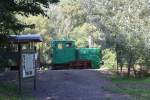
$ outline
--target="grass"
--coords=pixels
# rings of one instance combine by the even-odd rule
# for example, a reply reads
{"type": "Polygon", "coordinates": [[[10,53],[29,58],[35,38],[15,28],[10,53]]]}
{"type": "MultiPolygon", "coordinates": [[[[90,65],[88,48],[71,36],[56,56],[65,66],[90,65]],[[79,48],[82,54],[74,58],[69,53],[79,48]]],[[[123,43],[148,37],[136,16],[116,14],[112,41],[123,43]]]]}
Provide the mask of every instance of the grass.
{"type": "Polygon", "coordinates": [[[116,77],[111,77],[110,80],[114,83],[132,83],[145,84],[150,84],[150,78],[134,78],[130,77],[132,78],[123,77],[119,77],[115,76],[116,77]]]}
{"type": "Polygon", "coordinates": [[[137,89],[125,88],[121,88],[107,87],[103,87],[104,90],[107,91],[114,93],[117,93],[126,94],[130,95],[132,99],[130,100],[150,100],[150,90],[148,89],[144,90],[146,89],[137,89]]]}
{"type": "Polygon", "coordinates": [[[109,79],[110,80],[115,84],[116,84],[116,87],[106,86],[108,87],[103,87],[104,90],[107,91],[114,93],[118,93],[127,94],[134,98],[134,100],[150,100],[150,88],[148,88],[143,88],[145,84],[149,85],[149,87],[150,87],[150,78],[143,78],[139,79],[133,78],[119,77],[115,76],[114,78],[114,76],[109,79]],[[140,84],[141,87],[137,87],[136,84],[140,84]]]}
{"type": "Polygon", "coordinates": [[[0,83],[0,100],[35,100],[35,98],[33,96],[29,95],[27,93],[23,93],[21,96],[19,93],[17,86],[13,84],[7,83],[3,84],[5,83],[0,83]]]}

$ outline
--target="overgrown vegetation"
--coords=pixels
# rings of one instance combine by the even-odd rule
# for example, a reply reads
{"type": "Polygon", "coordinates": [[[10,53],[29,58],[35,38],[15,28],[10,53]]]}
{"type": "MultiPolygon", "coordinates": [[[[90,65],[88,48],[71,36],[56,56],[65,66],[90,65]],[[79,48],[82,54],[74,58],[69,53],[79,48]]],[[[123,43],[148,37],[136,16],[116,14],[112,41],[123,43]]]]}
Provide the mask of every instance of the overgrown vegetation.
{"type": "MultiPolygon", "coordinates": [[[[148,0],[90,0],[60,0],[60,2],[56,4],[50,4],[46,7],[40,6],[36,12],[21,8],[18,12],[14,14],[12,13],[15,12],[15,5],[12,12],[8,12],[8,14],[13,14],[12,16],[16,19],[22,24],[27,23],[25,24],[30,25],[35,24],[35,29],[27,29],[23,30],[20,34],[25,34],[34,33],[43,35],[44,40],[43,44],[39,46],[41,47],[40,54],[42,58],[41,61],[43,63],[50,63],[50,41],[53,39],[72,39],[76,41],[77,47],[89,47],[90,44],[90,47],[101,47],[104,52],[104,59],[105,65],[112,69],[114,67],[118,73],[120,68],[121,72],[123,67],[128,69],[128,77],[130,76],[133,68],[134,77],[143,76],[144,72],[149,70],[150,66],[150,35],[149,31],[150,27],[150,9],[149,7],[150,5],[148,0]],[[91,43],[88,44],[89,36],[91,39],[91,43]],[[43,12],[48,16],[48,17],[43,16],[43,12]],[[17,13],[21,12],[21,15],[17,13]],[[27,15],[28,17],[22,15],[27,15]]],[[[31,5],[22,4],[28,7],[29,9],[31,5]]],[[[43,2],[39,1],[35,1],[37,2],[32,4],[35,4],[39,2],[43,4],[43,2]]],[[[23,5],[18,5],[21,7],[23,5]]],[[[5,4],[7,3],[3,1],[5,4]]],[[[45,0],[44,3],[45,5],[45,0]]],[[[23,28],[18,28],[21,29],[23,28]]]]}
{"type": "Polygon", "coordinates": [[[0,83],[0,100],[36,100],[35,97],[30,94],[31,93],[26,92],[21,95],[20,94],[18,90],[18,87],[16,85],[8,83],[0,83]]]}
{"type": "Polygon", "coordinates": [[[40,14],[45,15],[44,11],[40,5],[44,5],[46,7],[49,3],[50,2],[55,3],[53,2],[58,2],[58,0],[35,0],[37,1],[31,0],[1,0],[0,3],[0,10],[1,8],[0,13],[1,13],[0,16],[0,34],[9,34],[18,33],[23,30],[23,29],[28,27],[29,28],[33,28],[34,26],[33,24],[21,23],[20,22],[15,16],[17,14],[23,15],[24,16],[28,16],[30,14],[34,15],[38,15],[40,14]]]}
{"type": "MultiPolygon", "coordinates": [[[[89,36],[92,40],[91,47],[101,47],[103,51],[103,59],[105,64],[104,66],[123,75],[124,69],[128,77],[132,75],[135,77],[133,78],[120,78],[116,77],[111,79],[119,88],[105,87],[103,88],[109,91],[116,92],[115,91],[132,95],[136,98],[140,100],[150,100],[150,94],[149,87],[150,79],[146,78],[135,79],[146,75],[144,74],[149,74],[150,66],[150,9],[150,4],[148,0],[60,0],[60,2],[56,4],[50,4],[46,1],[56,2],[59,0],[34,0],[37,2],[26,2],[23,0],[1,0],[0,3],[0,34],[12,34],[16,33],[23,34],[39,34],[43,36],[44,42],[37,48],[40,48],[39,53],[41,57],[41,63],[50,63],[50,41],[56,39],[72,39],[76,41],[77,47],[89,47],[89,36]],[[140,84],[146,84],[147,88],[140,84]],[[28,29],[25,27],[29,27],[28,29]]],[[[22,99],[16,92],[16,87],[10,85],[0,84],[0,100],[11,99],[11,100],[22,99]]],[[[5,65],[5,61],[0,60],[0,67],[3,61],[5,65]]]]}
{"type": "MultiPolygon", "coordinates": [[[[51,3],[56,3],[60,1],[58,0],[1,0],[0,3],[0,44],[2,44],[3,40],[5,40],[3,36],[8,35],[19,34],[26,29],[32,29],[36,27],[34,26],[38,24],[36,23],[35,22],[35,21],[39,21],[37,17],[39,15],[41,15],[47,18],[49,18],[48,17],[44,9],[48,8],[48,5],[51,3]],[[35,18],[34,23],[31,22],[29,23],[25,21],[19,21],[25,19],[21,19],[22,17],[27,19],[29,17],[30,21],[35,18]],[[20,18],[16,17],[19,16],[20,16],[20,18]],[[32,16],[32,17],[29,16],[33,15],[32,16]]],[[[6,61],[5,60],[4,62],[2,57],[2,61],[0,57],[0,66],[5,66],[6,61]]],[[[4,48],[9,49],[9,48],[10,47],[6,48],[5,45],[0,45],[0,46],[4,48]]],[[[45,51],[43,51],[45,55],[47,54],[45,49],[45,51]]],[[[29,31],[29,33],[32,33],[32,31],[29,31]]],[[[43,24],[43,19],[41,24],[43,24]]],[[[35,32],[35,31],[33,32],[38,33],[37,31],[35,32]]],[[[42,57],[45,58],[44,60],[48,58],[42,57]]],[[[43,28],[42,32],[44,30],[43,28]]],[[[40,28],[41,29],[44,27],[40,28]]]]}
{"type": "MultiPolygon", "coordinates": [[[[123,68],[127,68],[129,77],[133,68],[135,76],[142,76],[144,70],[149,70],[150,62],[150,42],[149,40],[150,36],[149,32],[150,24],[149,15],[150,17],[149,6],[150,6],[147,0],[108,0],[60,0],[59,4],[50,4],[48,9],[46,11],[49,18],[43,20],[43,17],[36,16],[39,21],[30,19],[36,19],[36,17],[23,18],[26,23],[35,23],[35,29],[29,29],[24,31],[23,33],[28,33],[32,32],[40,34],[44,37],[44,43],[43,50],[45,55],[42,59],[49,61],[49,57],[50,49],[45,47],[50,44],[49,41],[53,39],[72,39],[76,41],[77,47],[88,47],[89,45],[88,40],[90,36],[92,39],[92,47],[101,47],[104,52],[104,62],[106,62],[106,66],[113,68],[115,67],[117,71],[123,68]],[[110,53],[110,58],[107,57],[110,53]]],[[[22,20],[21,16],[18,16],[18,19],[22,20]]]]}
{"type": "Polygon", "coordinates": [[[110,79],[115,85],[116,86],[111,86],[103,87],[104,90],[107,91],[114,93],[118,93],[130,95],[132,99],[133,100],[149,100],[150,98],[150,93],[149,86],[150,88],[149,82],[150,84],[150,78],[141,78],[143,79],[136,78],[138,79],[132,78],[113,76],[114,77],[109,77],[109,81],[110,79]]]}

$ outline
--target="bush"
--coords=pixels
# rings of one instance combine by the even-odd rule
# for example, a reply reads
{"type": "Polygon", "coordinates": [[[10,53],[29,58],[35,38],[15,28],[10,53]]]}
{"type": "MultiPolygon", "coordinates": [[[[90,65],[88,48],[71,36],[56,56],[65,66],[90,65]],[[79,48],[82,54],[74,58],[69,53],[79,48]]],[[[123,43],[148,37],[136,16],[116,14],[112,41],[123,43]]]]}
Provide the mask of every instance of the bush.
{"type": "Polygon", "coordinates": [[[104,67],[106,67],[110,69],[114,69],[114,66],[116,66],[116,55],[114,51],[110,49],[107,49],[103,50],[103,55],[104,67]]]}

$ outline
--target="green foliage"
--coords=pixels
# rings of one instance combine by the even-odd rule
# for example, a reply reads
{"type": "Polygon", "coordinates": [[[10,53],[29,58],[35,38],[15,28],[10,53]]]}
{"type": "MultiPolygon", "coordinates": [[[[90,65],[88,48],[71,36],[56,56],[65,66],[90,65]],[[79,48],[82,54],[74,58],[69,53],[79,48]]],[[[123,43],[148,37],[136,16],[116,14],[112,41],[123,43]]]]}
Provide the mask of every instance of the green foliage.
{"type": "Polygon", "coordinates": [[[24,93],[24,95],[20,96],[19,93],[17,86],[13,84],[7,83],[0,83],[0,100],[36,100],[35,97],[34,97],[28,93],[24,93]]]}
{"type": "Polygon", "coordinates": [[[131,98],[130,96],[131,100],[149,100],[150,99],[150,95],[148,94],[150,94],[150,90],[149,89],[145,89],[133,88],[123,88],[119,87],[121,88],[115,87],[117,88],[113,87],[107,86],[109,87],[103,87],[104,90],[107,91],[114,93],[118,93],[127,94],[131,96],[131,98]]]}
{"type": "Polygon", "coordinates": [[[91,34],[94,40],[94,45],[95,47],[99,46],[95,43],[98,41],[95,41],[99,39],[99,32],[95,26],[91,24],[87,23],[84,23],[84,24],[78,27],[74,28],[74,29],[71,33],[70,31],[69,37],[76,41],[76,46],[79,47],[88,47],[88,38],[89,34],[91,34]]]}
{"type": "Polygon", "coordinates": [[[143,64],[142,65],[148,67],[150,62],[150,58],[146,56],[149,52],[148,51],[150,46],[145,46],[148,45],[150,42],[146,40],[148,40],[148,38],[150,38],[148,34],[149,34],[148,30],[150,26],[149,19],[147,19],[149,16],[149,11],[148,13],[149,8],[148,1],[143,0],[137,1],[139,0],[114,0],[110,0],[100,1],[96,0],[94,4],[98,6],[95,8],[97,12],[96,14],[100,16],[99,21],[96,23],[98,27],[99,27],[101,32],[103,32],[105,37],[105,41],[101,41],[106,43],[105,47],[116,48],[114,49],[116,52],[116,58],[120,60],[125,60],[121,63],[128,63],[129,66],[134,66],[135,63],[142,63],[138,61],[144,61],[143,64]],[[145,57],[146,57],[147,60],[145,60],[145,57]],[[99,10],[103,9],[102,10],[102,11],[99,10]],[[120,46],[120,48],[117,47],[120,46]],[[144,53],[145,51],[146,53],[146,54],[144,53]],[[119,52],[121,51],[122,53],[119,52]]]}
{"type": "Polygon", "coordinates": [[[41,63],[47,63],[45,62],[49,63],[50,61],[49,54],[50,56],[50,47],[49,43],[50,45],[50,40],[52,39],[51,35],[49,31],[49,27],[48,18],[41,15],[35,16],[30,15],[29,17],[28,17],[17,15],[18,21],[19,19],[22,23],[33,24],[35,25],[35,28],[33,29],[26,29],[20,34],[39,34],[41,35],[43,39],[43,43],[38,46],[38,49],[40,49],[40,57],[41,63]]]}
{"type": "MultiPolygon", "coordinates": [[[[110,58],[106,57],[104,62],[109,62],[113,64],[105,66],[110,66],[114,65],[115,61],[118,60],[120,65],[121,63],[125,64],[128,63],[128,65],[134,66],[134,64],[138,63],[146,67],[144,68],[149,68],[150,64],[150,57],[149,53],[150,47],[150,43],[149,39],[150,37],[149,32],[150,26],[150,22],[149,15],[150,17],[149,8],[149,4],[147,0],[60,0],[60,3],[56,4],[50,4],[48,9],[46,9],[49,19],[45,18],[40,15],[35,17],[31,16],[28,18],[23,17],[19,18],[22,24],[26,23],[30,25],[35,24],[35,29],[27,29],[23,32],[28,33],[37,33],[42,35],[46,44],[42,48],[46,48],[48,43],[52,39],[71,39],[76,40],[76,45],[79,47],[88,47],[88,38],[90,34],[93,39],[93,45],[96,47],[101,47],[106,50],[104,55],[111,55],[110,58]],[[110,51],[106,49],[112,49],[110,51]]],[[[48,49],[45,49],[44,53],[47,55],[46,53],[48,49]]]]}
{"type": "Polygon", "coordinates": [[[63,0],[57,5],[50,5],[49,14],[48,13],[49,19],[49,24],[50,22],[49,28],[51,32],[53,39],[58,39],[69,38],[69,34],[74,28],[79,26],[83,24],[85,21],[85,15],[83,9],[82,10],[81,6],[80,2],[79,2],[75,0],[63,0]]]}
{"type": "MultiPolygon", "coordinates": [[[[15,14],[19,14],[27,16],[30,14],[34,15],[43,14],[43,15],[45,14],[42,8],[39,4],[48,5],[48,0],[35,0],[37,1],[31,0],[26,0],[28,1],[24,0],[1,0],[0,3],[0,10],[1,8],[0,13],[1,13],[0,16],[0,33],[5,34],[11,34],[15,32],[16,33],[18,33],[24,29],[24,28],[29,27],[33,27],[33,25],[23,24],[21,24],[15,16],[15,14]]],[[[50,0],[50,2],[58,2],[58,0],[50,0]]]]}
{"type": "Polygon", "coordinates": [[[150,78],[141,78],[143,79],[139,78],[131,78],[133,77],[130,78],[117,76],[113,76],[110,78],[112,82],[117,84],[118,83],[122,83],[126,84],[131,83],[131,84],[136,83],[145,84],[149,84],[150,82],[150,78]]]}
{"type": "Polygon", "coordinates": [[[132,100],[149,100],[150,98],[150,92],[149,88],[146,88],[150,86],[149,84],[150,82],[150,78],[141,78],[143,79],[139,78],[141,79],[137,78],[136,79],[134,78],[127,78],[115,76],[111,77],[110,80],[117,86],[115,87],[110,87],[112,86],[104,87],[102,88],[106,91],[109,91],[114,93],[114,92],[118,93],[129,94],[132,98],[132,100]]]}
{"type": "Polygon", "coordinates": [[[102,52],[103,56],[104,66],[109,68],[110,69],[114,69],[116,65],[116,56],[114,51],[109,49],[107,49],[103,50],[103,54],[102,52]]]}

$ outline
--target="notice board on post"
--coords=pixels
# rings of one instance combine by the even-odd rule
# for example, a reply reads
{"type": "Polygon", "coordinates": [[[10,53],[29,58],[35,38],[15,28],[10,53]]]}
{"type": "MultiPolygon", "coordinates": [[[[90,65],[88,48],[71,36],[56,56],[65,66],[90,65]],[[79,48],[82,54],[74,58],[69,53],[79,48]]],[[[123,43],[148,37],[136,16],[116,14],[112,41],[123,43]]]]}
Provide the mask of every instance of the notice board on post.
{"type": "Polygon", "coordinates": [[[22,64],[22,77],[25,78],[34,77],[35,75],[35,69],[36,71],[35,66],[35,53],[23,53],[21,54],[22,64]]]}

